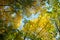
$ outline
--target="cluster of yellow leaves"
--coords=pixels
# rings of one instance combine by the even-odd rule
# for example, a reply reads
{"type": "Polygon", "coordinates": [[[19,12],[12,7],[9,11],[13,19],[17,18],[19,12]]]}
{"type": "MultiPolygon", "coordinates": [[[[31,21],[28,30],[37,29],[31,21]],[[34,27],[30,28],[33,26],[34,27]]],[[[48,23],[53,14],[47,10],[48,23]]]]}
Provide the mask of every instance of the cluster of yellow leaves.
{"type": "Polygon", "coordinates": [[[55,40],[54,35],[55,37],[54,29],[55,31],[54,25],[51,24],[49,18],[50,20],[50,18],[49,14],[43,14],[45,15],[40,15],[39,18],[33,19],[35,20],[30,20],[30,22],[26,23],[23,29],[24,32],[28,34],[28,33],[31,34],[37,34],[35,35],[36,37],[37,38],[42,38],[42,40],[55,40]]]}
{"type": "Polygon", "coordinates": [[[13,29],[16,29],[20,27],[22,17],[20,15],[18,16],[17,14],[17,16],[13,21],[14,24],[13,29]]]}
{"type": "Polygon", "coordinates": [[[1,17],[0,18],[2,18],[3,21],[4,21],[4,23],[2,23],[8,25],[9,22],[12,24],[13,27],[12,27],[13,29],[17,29],[18,27],[20,27],[20,24],[21,24],[21,19],[22,19],[22,17],[18,11],[17,13],[12,12],[13,11],[13,8],[9,6],[0,6],[1,9],[1,17]],[[7,7],[6,9],[5,7],[7,7]],[[2,7],[3,7],[3,8],[2,7]],[[5,8],[5,9],[4,8],[5,8]]]}

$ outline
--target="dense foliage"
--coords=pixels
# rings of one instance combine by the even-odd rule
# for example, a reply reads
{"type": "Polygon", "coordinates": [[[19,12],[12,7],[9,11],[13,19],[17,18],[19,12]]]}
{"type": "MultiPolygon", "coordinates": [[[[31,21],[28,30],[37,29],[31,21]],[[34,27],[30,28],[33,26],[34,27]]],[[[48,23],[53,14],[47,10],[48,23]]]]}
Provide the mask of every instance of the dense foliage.
{"type": "Polygon", "coordinates": [[[50,0],[0,0],[0,40],[60,40],[60,0],[52,0],[54,1],[50,0]]]}

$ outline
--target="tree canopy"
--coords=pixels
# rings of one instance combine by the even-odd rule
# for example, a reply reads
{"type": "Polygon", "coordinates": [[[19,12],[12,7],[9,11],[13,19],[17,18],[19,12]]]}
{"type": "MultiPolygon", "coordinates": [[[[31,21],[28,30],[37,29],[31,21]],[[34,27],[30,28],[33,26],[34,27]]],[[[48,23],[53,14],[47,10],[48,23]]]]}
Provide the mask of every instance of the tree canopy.
{"type": "Polygon", "coordinates": [[[60,40],[60,0],[0,0],[0,40],[60,40]]]}

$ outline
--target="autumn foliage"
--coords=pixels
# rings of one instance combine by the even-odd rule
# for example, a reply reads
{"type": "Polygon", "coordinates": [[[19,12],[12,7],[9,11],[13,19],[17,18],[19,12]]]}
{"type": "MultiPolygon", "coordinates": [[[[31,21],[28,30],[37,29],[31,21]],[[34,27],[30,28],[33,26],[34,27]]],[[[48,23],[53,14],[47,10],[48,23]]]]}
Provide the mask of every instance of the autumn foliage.
{"type": "Polygon", "coordinates": [[[60,40],[60,0],[52,0],[54,1],[50,0],[0,0],[0,40],[60,40]]]}

